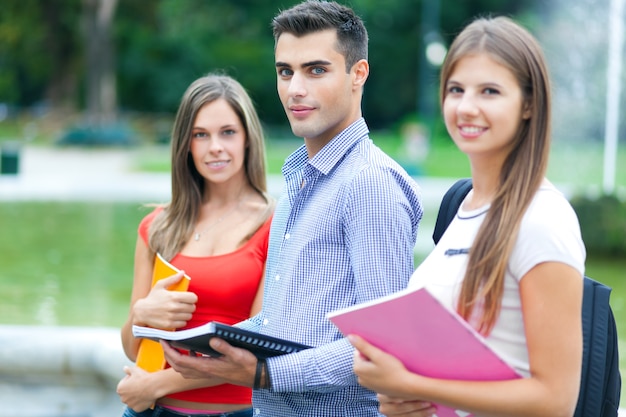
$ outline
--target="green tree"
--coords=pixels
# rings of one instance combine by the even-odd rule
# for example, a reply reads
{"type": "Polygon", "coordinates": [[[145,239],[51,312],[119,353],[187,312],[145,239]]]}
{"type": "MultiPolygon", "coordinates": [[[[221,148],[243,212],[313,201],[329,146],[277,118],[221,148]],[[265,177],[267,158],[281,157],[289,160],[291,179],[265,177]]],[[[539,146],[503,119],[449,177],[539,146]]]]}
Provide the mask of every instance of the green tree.
{"type": "MultiPolygon", "coordinates": [[[[287,122],[276,93],[276,78],[273,63],[273,41],[270,24],[272,17],[280,10],[296,4],[299,0],[193,0],[121,0],[111,18],[110,55],[93,53],[93,47],[84,47],[94,35],[85,25],[90,5],[119,0],[4,0],[0,12],[0,101],[26,106],[45,100],[53,106],[68,105],[78,108],[93,102],[101,91],[93,87],[102,66],[93,65],[104,58],[115,71],[108,71],[109,83],[121,109],[148,113],[165,112],[171,114],[176,110],[182,93],[192,80],[211,71],[222,71],[237,78],[249,91],[265,124],[285,126],[287,122]]],[[[369,125],[375,129],[393,126],[409,115],[416,115],[418,99],[424,96],[438,108],[436,70],[428,78],[428,91],[418,81],[420,60],[423,53],[423,12],[429,7],[439,7],[439,17],[436,22],[425,21],[436,28],[445,44],[474,16],[488,13],[514,15],[534,10],[536,0],[385,0],[346,0],[364,19],[370,35],[370,58],[371,74],[367,84],[363,106],[369,125]]],[[[109,112],[115,100],[106,105],[109,112]]]]}
{"type": "Polygon", "coordinates": [[[80,3],[76,1],[52,0],[41,1],[35,0],[3,0],[0,10],[0,102],[4,101],[17,105],[24,106],[39,102],[46,101],[52,106],[71,106],[76,103],[78,87],[78,77],[81,72],[79,27],[77,23],[80,15],[80,3]]]}
{"type": "Polygon", "coordinates": [[[139,0],[128,0],[120,4],[118,23],[120,96],[125,106],[142,111],[175,111],[184,91],[191,81],[211,71],[222,71],[237,78],[250,92],[263,118],[271,120],[274,113],[268,113],[264,110],[276,107],[273,61],[273,42],[268,24],[277,7],[272,0],[255,1],[203,0],[190,0],[182,2],[175,0],[162,0],[145,7],[146,2],[139,0]]]}

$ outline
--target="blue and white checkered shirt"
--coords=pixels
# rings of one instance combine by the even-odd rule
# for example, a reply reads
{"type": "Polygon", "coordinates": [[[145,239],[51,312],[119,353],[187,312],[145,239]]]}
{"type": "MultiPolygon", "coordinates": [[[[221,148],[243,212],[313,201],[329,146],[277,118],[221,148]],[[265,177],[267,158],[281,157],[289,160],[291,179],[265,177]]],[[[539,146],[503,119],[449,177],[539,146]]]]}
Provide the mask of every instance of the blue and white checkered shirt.
{"type": "Polygon", "coordinates": [[[348,417],[379,416],[376,394],[359,386],[352,369],[353,349],[347,340],[325,316],[328,312],[376,298],[405,288],[413,269],[413,251],[422,210],[418,186],[401,167],[371,142],[366,122],[361,118],[337,136],[309,161],[304,145],[284,161],[283,172],[286,182],[286,189],[276,208],[271,228],[265,279],[263,311],[240,326],[273,336],[287,339],[316,347],[301,352],[272,358],[267,361],[273,389],[255,391],[252,398],[256,416],[279,417],[327,416],[348,417]]]}

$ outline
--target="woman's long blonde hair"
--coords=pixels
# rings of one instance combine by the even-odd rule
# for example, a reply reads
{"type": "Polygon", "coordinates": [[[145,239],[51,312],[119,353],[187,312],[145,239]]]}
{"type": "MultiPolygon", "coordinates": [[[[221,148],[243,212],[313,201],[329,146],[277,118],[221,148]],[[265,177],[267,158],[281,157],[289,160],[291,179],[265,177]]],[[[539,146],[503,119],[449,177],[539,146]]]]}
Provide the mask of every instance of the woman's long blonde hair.
{"type": "Polygon", "coordinates": [[[174,257],[182,248],[192,234],[203,199],[205,190],[204,179],[195,168],[190,149],[193,124],[199,111],[204,105],[219,99],[225,99],[238,116],[246,132],[246,149],[244,166],[247,178],[252,187],[270,201],[267,195],[266,176],[266,161],[263,130],[255,108],[248,94],[239,82],[226,75],[211,74],[195,80],[187,89],[182,98],[173,126],[171,138],[171,200],[154,219],[149,230],[149,247],[154,252],[158,252],[168,260],[174,257]]]}
{"type": "Polygon", "coordinates": [[[550,149],[551,103],[550,81],[544,55],[537,41],[526,29],[506,17],[478,18],[467,26],[452,43],[441,70],[440,99],[442,105],[445,100],[446,84],[457,62],[465,56],[480,53],[485,53],[512,72],[521,88],[524,99],[524,108],[530,109],[530,119],[521,120],[509,154],[503,164],[499,179],[499,187],[471,248],[468,263],[457,306],[460,315],[469,320],[476,306],[484,302],[482,314],[478,327],[483,334],[489,334],[499,316],[504,288],[504,277],[511,252],[517,238],[519,227],[524,214],[545,176],[550,149]]]}

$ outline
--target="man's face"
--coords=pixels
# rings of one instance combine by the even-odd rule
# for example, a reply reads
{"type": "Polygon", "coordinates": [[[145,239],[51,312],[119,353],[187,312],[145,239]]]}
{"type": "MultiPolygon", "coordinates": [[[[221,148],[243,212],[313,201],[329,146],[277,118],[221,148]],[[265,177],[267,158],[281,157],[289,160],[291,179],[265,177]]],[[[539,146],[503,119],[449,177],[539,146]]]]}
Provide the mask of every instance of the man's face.
{"type": "Polygon", "coordinates": [[[325,30],[299,37],[286,33],[282,34],[277,41],[275,52],[275,61],[277,73],[277,90],[294,134],[305,139],[308,144],[319,150],[336,135],[357,119],[360,115],[360,86],[354,83],[354,68],[346,74],[345,59],[335,48],[337,38],[334,30],[325,30]]]}

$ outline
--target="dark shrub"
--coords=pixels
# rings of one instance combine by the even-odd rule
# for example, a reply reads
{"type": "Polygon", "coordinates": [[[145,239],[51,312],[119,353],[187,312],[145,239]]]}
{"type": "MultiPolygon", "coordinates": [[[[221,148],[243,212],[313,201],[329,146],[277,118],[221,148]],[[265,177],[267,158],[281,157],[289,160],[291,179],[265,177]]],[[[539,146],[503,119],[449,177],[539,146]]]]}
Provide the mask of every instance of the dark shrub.
{"type": "Polygon", "coordinates": [[[581,226],[582,236],[589,254],[616,257],[621,257],[626,256],[626,203],[622,202],[614,195],[604,195],[595,199],[579,196],[572,199],[571,203],[578,216],[581,226]]]}

